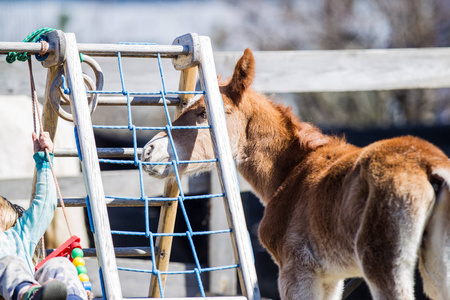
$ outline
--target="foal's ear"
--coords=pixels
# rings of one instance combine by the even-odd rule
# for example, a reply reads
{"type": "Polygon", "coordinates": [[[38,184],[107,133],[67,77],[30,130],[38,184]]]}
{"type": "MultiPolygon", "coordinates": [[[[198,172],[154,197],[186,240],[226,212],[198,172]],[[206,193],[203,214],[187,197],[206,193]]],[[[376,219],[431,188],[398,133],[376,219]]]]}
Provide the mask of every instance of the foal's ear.
{"type": "Polygon", "coordinates": [[[248,87],[252,84],[254,77],[255,61],[251,51],[248,47],[244,52],[243,56],[240,58],[235,67],[233,75],[229,83],[226,87],[226,92],[227,96],[233,100],[236,104],[241,101],[243,94],[248,87]]]}

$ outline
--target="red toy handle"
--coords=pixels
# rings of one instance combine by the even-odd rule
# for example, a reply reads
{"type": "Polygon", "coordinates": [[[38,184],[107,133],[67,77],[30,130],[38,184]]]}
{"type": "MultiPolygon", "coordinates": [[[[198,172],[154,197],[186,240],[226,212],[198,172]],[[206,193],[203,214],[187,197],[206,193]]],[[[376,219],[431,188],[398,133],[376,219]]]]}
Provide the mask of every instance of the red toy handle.
{"type": "Polygon", "coordinates": [[[72,260],[70,256],[71,253],[74,248],[82,248],[80,245],[80,238],[75,235],[71,237],[65,242],[51,253],[35,267],[35,271],[36,271],[46,262],[50,259],[56,257],[68,257],[72,260]]]}

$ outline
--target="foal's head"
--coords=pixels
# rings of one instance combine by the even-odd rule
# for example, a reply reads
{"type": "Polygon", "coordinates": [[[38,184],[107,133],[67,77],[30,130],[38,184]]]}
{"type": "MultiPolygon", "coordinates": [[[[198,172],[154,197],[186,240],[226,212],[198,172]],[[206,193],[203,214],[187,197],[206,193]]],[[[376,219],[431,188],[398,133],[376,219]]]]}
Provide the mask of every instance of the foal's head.
{"type": "MultiPolygon", "coordinates": [[[[243,56],[238,61],[231,79],[227,84],[220,86],[220,91],[222,95],[227,121],[227,126],[234,158],[239,161],[239,141],[245,137],[245,120],[247,114],[249,116],[251,107],[244,105],[247,102],[242,100],[251,96],[252,92],[249,88],[253,81],[255,61],[252,52],[248,49],[246,49],[243,56]]],[[[173,129],[171,133],[178,158],[180,161],[191,160],[198,160],[211,159],[215,157],[209,129],[173,129]]],[[[161,132],[144,146],[142,153],[142,160],[145,162],[160,162],[167,163],[173,161],[175,157],[167,132],[161,132]]],[[[202,97],[189,105],[181,115],[173,122],[173,126],[201,126],[208,125],[205,103],[202,97]]],[[[193,164],[181,164],[178,170],[181,174],[189,175],[212,170],[214,167],[214,163],[197,163],[193,164]]],[[[158,165],[144,165],[144,169],[152,176],[162,178],[174,175],[174,170],[172,166],[167,164],[160,164],[158,165]]]]}

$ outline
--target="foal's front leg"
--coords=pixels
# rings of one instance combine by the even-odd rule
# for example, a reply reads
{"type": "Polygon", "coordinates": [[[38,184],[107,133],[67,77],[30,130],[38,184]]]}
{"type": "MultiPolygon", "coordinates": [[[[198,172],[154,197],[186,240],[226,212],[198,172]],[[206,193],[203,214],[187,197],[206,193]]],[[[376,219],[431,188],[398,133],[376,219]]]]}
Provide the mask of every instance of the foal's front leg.
{"type": "Polygon", "coordinates": [[[291,265],[285,268],[280,268],[279,283],[280,296],[282,300],[297,300],[301,299],[316,300],[337,300],[341,299],[343,292],[344,284],[344,280],[334,281],[327,281],[317,275],[312,271],[300,268],[291,265]]]}

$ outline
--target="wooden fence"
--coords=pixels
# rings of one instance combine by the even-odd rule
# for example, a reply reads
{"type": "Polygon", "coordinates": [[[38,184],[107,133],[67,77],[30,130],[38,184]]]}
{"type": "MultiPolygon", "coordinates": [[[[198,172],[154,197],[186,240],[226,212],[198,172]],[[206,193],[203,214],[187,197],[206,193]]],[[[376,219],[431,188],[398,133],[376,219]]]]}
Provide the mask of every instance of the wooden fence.
{"type": "MultiPolygon", "coordinates": [[[[267,51],[263,52],[255,51],[256,69],[254,88],[258,91],[266,93],[338,92],[343,91],[358,91],[381,90],[442,88],[450,87],[450,48],[423,48],[421,49],[355,50],[310,51],[267,51]]],[[[29,94],[29,85],[26,64],[20,63],[8,64],[3,60],[0,60],[0,95],[15,94],[29,94]]],[[[236,62],[243,52],[218,52],[214,54],[217,72],[225,78],[231,75],[236,62]]],[[[98,58],[99,63],[103,66],[108,85],[119,86],[119,78],[115,75],[109,77],[108,74],[114,74],[116,67],[116,58],[98,58]]],[[[152,90],[154,82],[148,80],[151,76],[142,77],[136,72],[129,75],[128,80],[137,86],[144,86],[152,90]]],[[[36,83],[42,85],[37,87],[38,95],[43,97],[46,71],[42,68],[35,68],[36,78],[43,78],[36,83]]],[[[178,73],[166,73],[168,86],[176,86],[178,82],[178,73]]],[[[138,70],[142,68],[141,61],[130,61],[128,68],[138,70]]],[[[146,72],[154,72],[154,76],[159,76],[159,69],[146,69],[146,72]]],[[[165,62],[166,69],[171,69],[170,62],[165,62]]]]}

